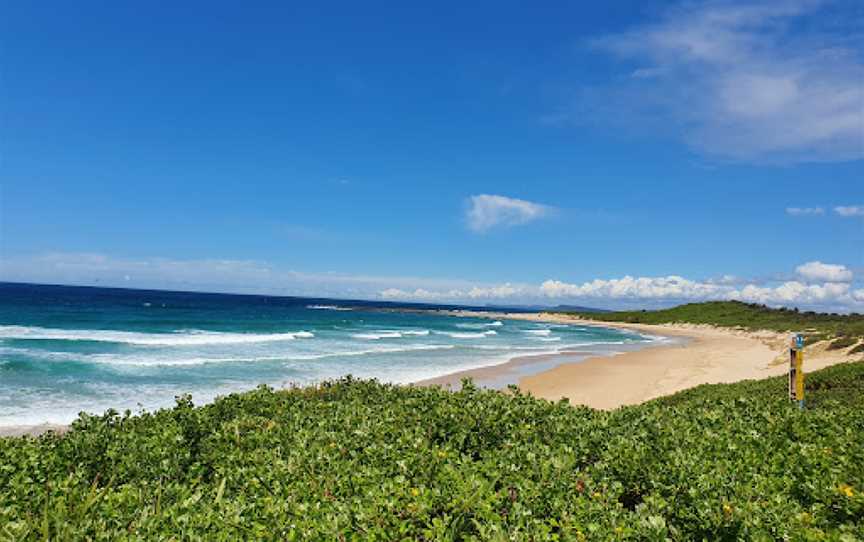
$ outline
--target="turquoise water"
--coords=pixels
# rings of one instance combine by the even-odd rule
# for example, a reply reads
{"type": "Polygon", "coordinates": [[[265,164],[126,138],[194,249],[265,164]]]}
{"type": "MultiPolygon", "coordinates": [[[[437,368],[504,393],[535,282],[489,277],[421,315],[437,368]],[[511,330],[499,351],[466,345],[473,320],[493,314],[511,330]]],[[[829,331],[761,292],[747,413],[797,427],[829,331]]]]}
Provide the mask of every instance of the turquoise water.
{"type": "Polygon", "coordinates": [[[109,408],[141,410],[173,405],[175,395],[190,393],[197,404],[231,392],[250,389],[263,383],[276,387],[312,383],[349,374],[391,382],[406,383],[473,368],[503,363],[514,357],[578,349],[584,352],[611,353],[649,342],[655,338],[610,329],[455,317],[426,313],[386,311],[374,303],[272,297],[47,286],[0,284],[0,425],[70,422],[82,411],[100,413],[109,408]]]}

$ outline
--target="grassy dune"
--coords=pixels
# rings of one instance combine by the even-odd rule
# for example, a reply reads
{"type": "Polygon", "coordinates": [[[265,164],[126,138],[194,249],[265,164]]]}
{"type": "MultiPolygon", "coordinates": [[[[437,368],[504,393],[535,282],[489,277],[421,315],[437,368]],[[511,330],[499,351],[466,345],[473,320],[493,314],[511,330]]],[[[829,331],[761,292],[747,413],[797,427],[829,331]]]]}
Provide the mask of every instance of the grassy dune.
{"type": "Polygon", "coordinates": [[[226,397],[199,408],[182,398],[174,409],[138,416],[112,414],[80,418],[67,435],[0,439],[0,539],[27,540],[133,539],[428,540],[778,540],[854,540],[864,538],[864,363],[848,363],[811,374],[808,379],[809,410],[801,412],[787,403],[784,378],[700,387],[638,406],[607,412],[468,387],[457,393],[344,379],[314,388],[275,391],[265,388],[226,397]]]}
{"type": "Polygon", "coordinates": [[[681,305],[670,309],[651,311],[624,311],[604,313],[567,311],[567,314],[574,314],[584,318],[600,321],[651,324],[680,323],[705,324],[754,330],[791,331],[804,332],[810,343],[823,340],[831,340],[836,343],[836,348],[845,348],[856,344],[864,338],[864,315],[856,314],[847,315],[818,313],[810,311],[804,312],[794,309],[779,309],[769,308],[763,305],[749,304],[736,301],[717,301],[681,305]]]}

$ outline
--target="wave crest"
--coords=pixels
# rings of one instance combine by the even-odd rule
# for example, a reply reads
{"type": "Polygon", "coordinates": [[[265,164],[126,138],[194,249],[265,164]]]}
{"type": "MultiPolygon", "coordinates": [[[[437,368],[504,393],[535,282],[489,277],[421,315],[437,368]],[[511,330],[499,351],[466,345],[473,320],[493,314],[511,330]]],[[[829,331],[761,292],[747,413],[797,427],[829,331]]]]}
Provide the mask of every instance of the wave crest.
{"type": "Polygon", "coordinates": [[[221,332],[201,330],[181,330],[163,333],[152,333],[106,330],[91,330],[59,329],[23,326],[0,326],[0,339],[25,340],[50,340],[104,342],[142,346],[193,346],[216,345],[247,344],[295,340],[299,338],[314,338],[314,333],[306,331],[261,334],[253,333],[221,332]]]}

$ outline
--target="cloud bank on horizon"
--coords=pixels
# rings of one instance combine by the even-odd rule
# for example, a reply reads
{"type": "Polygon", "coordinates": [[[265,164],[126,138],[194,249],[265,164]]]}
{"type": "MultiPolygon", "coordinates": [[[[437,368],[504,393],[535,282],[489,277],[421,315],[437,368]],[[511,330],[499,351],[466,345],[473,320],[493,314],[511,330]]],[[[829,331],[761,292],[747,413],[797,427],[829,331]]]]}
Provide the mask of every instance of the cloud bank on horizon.
{"type": "Polygon", "coordinates": [[[403,302],[516,305],[523,304],[551,305],[578,304],[603,308],[630,308],[666,306],[685,302],[715,300],[736,300],[772,305],[847,312],[864,312],[864,286],[853,270],[844,265],[811,261],[797,266],[794,276],[784,280],[750,281],[726,275],[716,279],[694,280],[675,275],[656,277],[624,277],[573,283],[551,278],[539,284],[483,284],[470,281],[408,277],[367,276],[329,273],[309,273],[282,269],[262,262],[239,260],[120,259],[98,254],[51,253],[40,255],[5,259],[0,266],[0,280],[9,281],[190,290],[240,293],[364,299],[403,302]]]}

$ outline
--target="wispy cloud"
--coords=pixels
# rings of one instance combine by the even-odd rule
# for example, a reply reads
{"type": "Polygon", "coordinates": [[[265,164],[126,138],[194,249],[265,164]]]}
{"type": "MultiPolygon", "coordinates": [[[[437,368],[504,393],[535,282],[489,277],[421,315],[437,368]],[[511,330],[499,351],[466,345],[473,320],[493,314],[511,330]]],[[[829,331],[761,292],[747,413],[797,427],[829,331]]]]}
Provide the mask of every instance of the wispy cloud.
{"type": "MultiPolygon", "coordinates": [[[[716,2],[688,3],[668,11],[656,22],[594,40],[592,46],[628,62],[629,81],[618,81],[608,94],[620,98],[608,107],[625,110],[627,119],[655,118],[662,123],[673,123],[688,145],[706,155],[739,161],[792,163],[796,162],[850,160],[864,157],[861,132],[864,125],[864,69],[859,42],[847,38],[855,33],[825,26],[844,19],[835,16],[820,17],[821,2],[802,0],[760,2],[716,2]]],[[[847,24],[854,29],[855,11],[851,6],[847,24]]]]}
{"type": "Polygon", "coordinates": [[[834,207],[835,213],[843,217],[859,217],[864,216],[864,205],[859,205],[855,206],[840,206],[834,207]]]}
{"type": "Polygon", "coordinates": [[[553,207],[524,200],[497,195],[482,194],[471,196],[468,201],[468,207],[466,213],[466,219],[469,229],[477,233],[484,233],[494,228],[515,226],[525,224],[551,215],[555,211],[553,207]]]}
{"type": "Polygon", "coordinates": [[[805,216],[820,215],[824,215],[824,208],[820,207],[788,207],[786,209],[786,213],[792,216],[805,216]]]}

